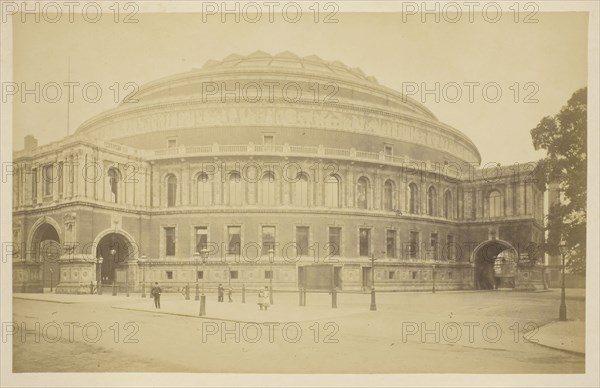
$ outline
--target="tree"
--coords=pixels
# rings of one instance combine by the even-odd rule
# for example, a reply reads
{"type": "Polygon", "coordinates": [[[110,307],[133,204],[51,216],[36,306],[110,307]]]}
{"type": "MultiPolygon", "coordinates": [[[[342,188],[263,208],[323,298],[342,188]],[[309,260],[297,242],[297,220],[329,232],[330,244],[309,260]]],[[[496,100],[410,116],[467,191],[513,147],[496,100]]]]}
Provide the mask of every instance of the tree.
{"type": "Polygon", "coordinates": [[[567,267],[571,273],[585,273],[586,245],[586,213],[587,191],[587,87],[576,91],[555,117],[544,117],[531,132],[534,148],[546,150],[547,154],[539,163],[537,169],[538,183],[545,185],[553,182],[557,183],[561,194],[561,199],[560,203],[550,207],[547,222],[548,237],[542,250],[550,254],[559,254],[558,245],[563,237],[566,247],[564,251],[567,261],[567,267]]]}

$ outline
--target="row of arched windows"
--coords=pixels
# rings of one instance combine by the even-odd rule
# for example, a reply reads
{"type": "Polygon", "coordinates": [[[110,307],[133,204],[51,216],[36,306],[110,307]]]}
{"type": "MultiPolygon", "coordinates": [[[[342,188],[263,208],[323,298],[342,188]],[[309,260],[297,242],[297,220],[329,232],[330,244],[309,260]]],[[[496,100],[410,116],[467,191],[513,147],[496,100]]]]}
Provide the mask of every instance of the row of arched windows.
{"type": "MultiPolygon", "coordinates": [[[[426,209],[421,209],[422,203],[419,191],[419,186],[415,183],[409,183],[407,191],[407,210],[409,214],[424,214],[434,217],[454,218],[454,204],[452,191],[448,189],[443,192],[441,214],[439,214],[438,195],[436,188],[432,185],[427,188],[426,197],[424,203],[426,209]]],[[[278,188],[275,175],[271,170],[265,173],[257,183],[257,197],[258,203],[270,206],[276,205],[279,198],[277,194],[278,188]]],[[[310,192],[309,177],[301,172],[291,184],[289,203],[295,206],[305,207],[310,205],[310,192]]],[[[240,172],[234,171],[227,176],[225,191],[225,199],[227,204],[234,206],[242,206],[245,193],[245,189],[240,172]]],[[[213,183],[207,174],[199,173],[195,180],[196,204],[200,206],[210,206],[216,203],[213,190],[213,183]]],[[[324,202],[325,206],[334,208],[341,207],[342,201],[341,178],[336,175],[331,175],[326,178],[324,186],[324,202]]],[[[504,201],[502,193],[497,188],[489,191],[484,199],[484,206],[485,216],[493,218],[504,216],[504,201]]],[[[362,175],[356,182],[356,206],[361,209],[368,209],[371,201],[371,186],[369,180],[362,175]]],[[[382,200],[383,210],[395,211],[395,199],[396,185],[390,178],[383,183],[382,200]]],[[[165,178],[166,190],[166,206],[171,207],[177,206],[178,180],[175,174],[167,174],[165,178]]],[[[120,177],[118,170],[111,168],[108,172],[108,200],[112,202],[119,202],[119,188],[118,184],[120,177]]]]}
{"type": "MultiPolygon", "coordinates": [[[[278,187],[274,173],[270,171],[265,173],[256,184],[257,191],[256,196],[258,203],[265,205],[276,205],[279,198],[277,191],[278,187]]],[[[246,188],[239,172],[235,171],[228,174],[224,188],[224,197],[227,204],[234,206],[242,206],[246,188]]],[[[301,172],[291,184],[289,194],[289,203],[296,206],[308,206],[310,202],[309,177],[301,172]]],[[[199,173],[195,180],[196,204],[200,206],[209,206],[216,203],[214,196],[213,183],[207,174],[199,173]]],[[[341,179],[336,175],[330,175],[324,181],[324,205],[331,208],[341,207],[342,201],[341,179]]],[[[358,178],[356,185],[356,206],[361,209],[369,209],[371,201],[371,184],[365,176],[358,178]]],[[[396,211],[395,199],[396,185],[390,178],[383,183],[382,200],[382,206],[385,211],[396,211]]],[[[177,178],[174,174],[169,174],[165,177],[166,189],[166,206],[171,207],[176,206],[178,185],[177,178]]],[[[417,214],[421,213],[418,187],[414,182],[408,185],[408,213],[417,214]]],[[[437,209],[438,205],[437,192],[434,186],[430,186],[427,192],[426,208],[424,213],[431,216],[439,216],[437,209]]],[[[446,190],[443,197],[443,218],[454,218],[453,196],[450,190],[446,190]]]]}
{"type": "MultiPolygon", "coordinates": [[[[430,186],[427,191],[426,200],[426,205],[425,214],[434,217],[438,216],[438,198],[437,191],[434,186],[430,186]]],[[[419,188],[415,183],[411,183],[408,188],[409,196],[409,203],[408,210],[410,214],[416,214],[420,213],[420,207],[419,188]]],[[[445,218],[453,218],[454,214],[454,206],[452,193],[450,190],[446,190],[443,196],[443,203],[442,216],[445,218]]]]}

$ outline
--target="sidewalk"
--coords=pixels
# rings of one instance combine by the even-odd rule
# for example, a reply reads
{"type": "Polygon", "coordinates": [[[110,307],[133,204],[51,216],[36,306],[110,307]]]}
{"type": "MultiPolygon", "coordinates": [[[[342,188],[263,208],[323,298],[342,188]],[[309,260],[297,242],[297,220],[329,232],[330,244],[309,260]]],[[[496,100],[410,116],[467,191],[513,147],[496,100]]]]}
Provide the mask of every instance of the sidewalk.
{"type": "MultiPolygon", "coordinates": [[[[326,306],[309,306],[303,307],[282,303],[278,304],[276,300],[266,311],[261,311],[255,301],[244,303],[238,301],[230,303],[226,302],[216,302],[207,298],[206,305],[206,316],[202,319],[209,319],[250,323],[261,322],[299,322],[332,319],[354,314],[369,312],[367,305],[363,308],[353,307],[343,307],[334,309],[326,306]]],[[[192,295],[191,300],[177,300],[161,298],[161,309],[155,309],[153,299],[130,300],[132,302],[114,304],[112,308],[194,317],[199,318],[200,301],[195,301],[192,295]]]]}
{"type": "Polygon", "coordinates": [[[583,356],[585,355],[585,322],[581,321],[567,321],[563,322],[559,321],[555,321],[539,328],[539,331],[532,336],[532,340],[537,340],[537,344],[546,347],[556,349],[583,356]]]}

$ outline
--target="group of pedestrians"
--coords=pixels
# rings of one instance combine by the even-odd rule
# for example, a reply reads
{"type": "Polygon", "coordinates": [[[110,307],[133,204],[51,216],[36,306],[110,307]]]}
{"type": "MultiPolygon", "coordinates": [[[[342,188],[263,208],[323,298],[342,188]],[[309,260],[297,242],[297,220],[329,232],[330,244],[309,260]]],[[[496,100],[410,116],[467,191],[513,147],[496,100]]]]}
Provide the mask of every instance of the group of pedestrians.
{"type": "Polygon", "coordinates": [[[224,302],[224,293],[227,292],[228,300],[228,302],[233,302],[232,296],[233,290],[231,286],[226,287],[225,289],[222,284],[219,284],[218,288],[217,289],[218,302],[224,302]]]}
{"type": "MultiPolygon", "coordinates": [[[[258,303],[260,310],[267,310],[270,305],[270,292],[268,286],[265,286],[264,289],[261,289],[258,294],[258,303]]],[[[220,283],[217,289],[217,294],[218,302],[224,302],[224,298],[225,292],[227,292],[228,302],[233,302],[232,296],[233,290],[230,285],[226,288],[220,283]]],[[[159,309],[161,308],[160,301],[160,297],[162,293],[162,290],[157,281],[151,289],[151,295],[154,300],[155,308],[159,309]]]]}

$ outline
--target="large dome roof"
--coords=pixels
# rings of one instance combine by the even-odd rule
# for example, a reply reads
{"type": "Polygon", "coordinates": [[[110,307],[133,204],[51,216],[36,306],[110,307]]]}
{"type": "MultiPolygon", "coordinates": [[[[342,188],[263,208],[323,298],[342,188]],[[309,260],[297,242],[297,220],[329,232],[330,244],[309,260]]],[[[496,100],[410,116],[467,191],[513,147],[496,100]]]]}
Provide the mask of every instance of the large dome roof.
{"type": "MultiPolygon", "coordinates": [[[[481,158],[477,149],[470,139],[459,131],[437,120],[434,114],[421,103],[378,83],[374,77],[368,76],[360,69],[347,66],[338,61],[327,61],[315,55],[302,57],[286,51],[275,55],[258,51],[245,56],[233,54],[219,61],[210,60],[199,68],[158,79],[141,86],[134,96],[136,103],[122,102],[117,107],[84,122],[76,132],[101,139],[137,145],[143,148],[158,146],[158,141],[151,144],[147,138],[151,132],[153,137],[174,136],[185,133],[186,143],[192,146],[224,141],[214,133],[221,132],[238,139],[248,132],[270,130],[287,131],[284,141],[294,144],[294,132],[303,128],[315,130],[314,135],[321,140],[325,135],[354,137],[356,143],[373,151],[368,145],[368,136],[377,136],[383,141],[403,142],[410,157],[419,156],[425,148],[432,152],[437,151],[460,160],[479,163],[481,158]],[[274,98],[263,98],[258,101],[250,101],[243,94],[248,84],[278,95],[274,98]],[[286,88],[293,84],[300,90],[301,97],[291,102],[285,97],[286,88]],[[207,85],[219,89],[220,93],[207,93],[207,85]]],[[[428,160],[447,160],[441,153],[439,158],[429,155],[428,160]]]]}
{"type": "Polygon", "coordinates": [[[315,55],[301,57],[287,51],[274,55],[270,55],[262,51],[257,51],[249,55],[244,56],[233,54],[220,61],[210,60],[205,63],[200,70],[217,69],[242,69],[251,67],[272,68],[284,68],[292,70],[303,70],[311,72],[317,71],[327,73],[333,76],[344,76],[370,82],[377,84],[377,80],[371,76],[366,76],[364,72],[358,68],[350,68],[344,64],[338,61],[326,61],[315,55]]]}

